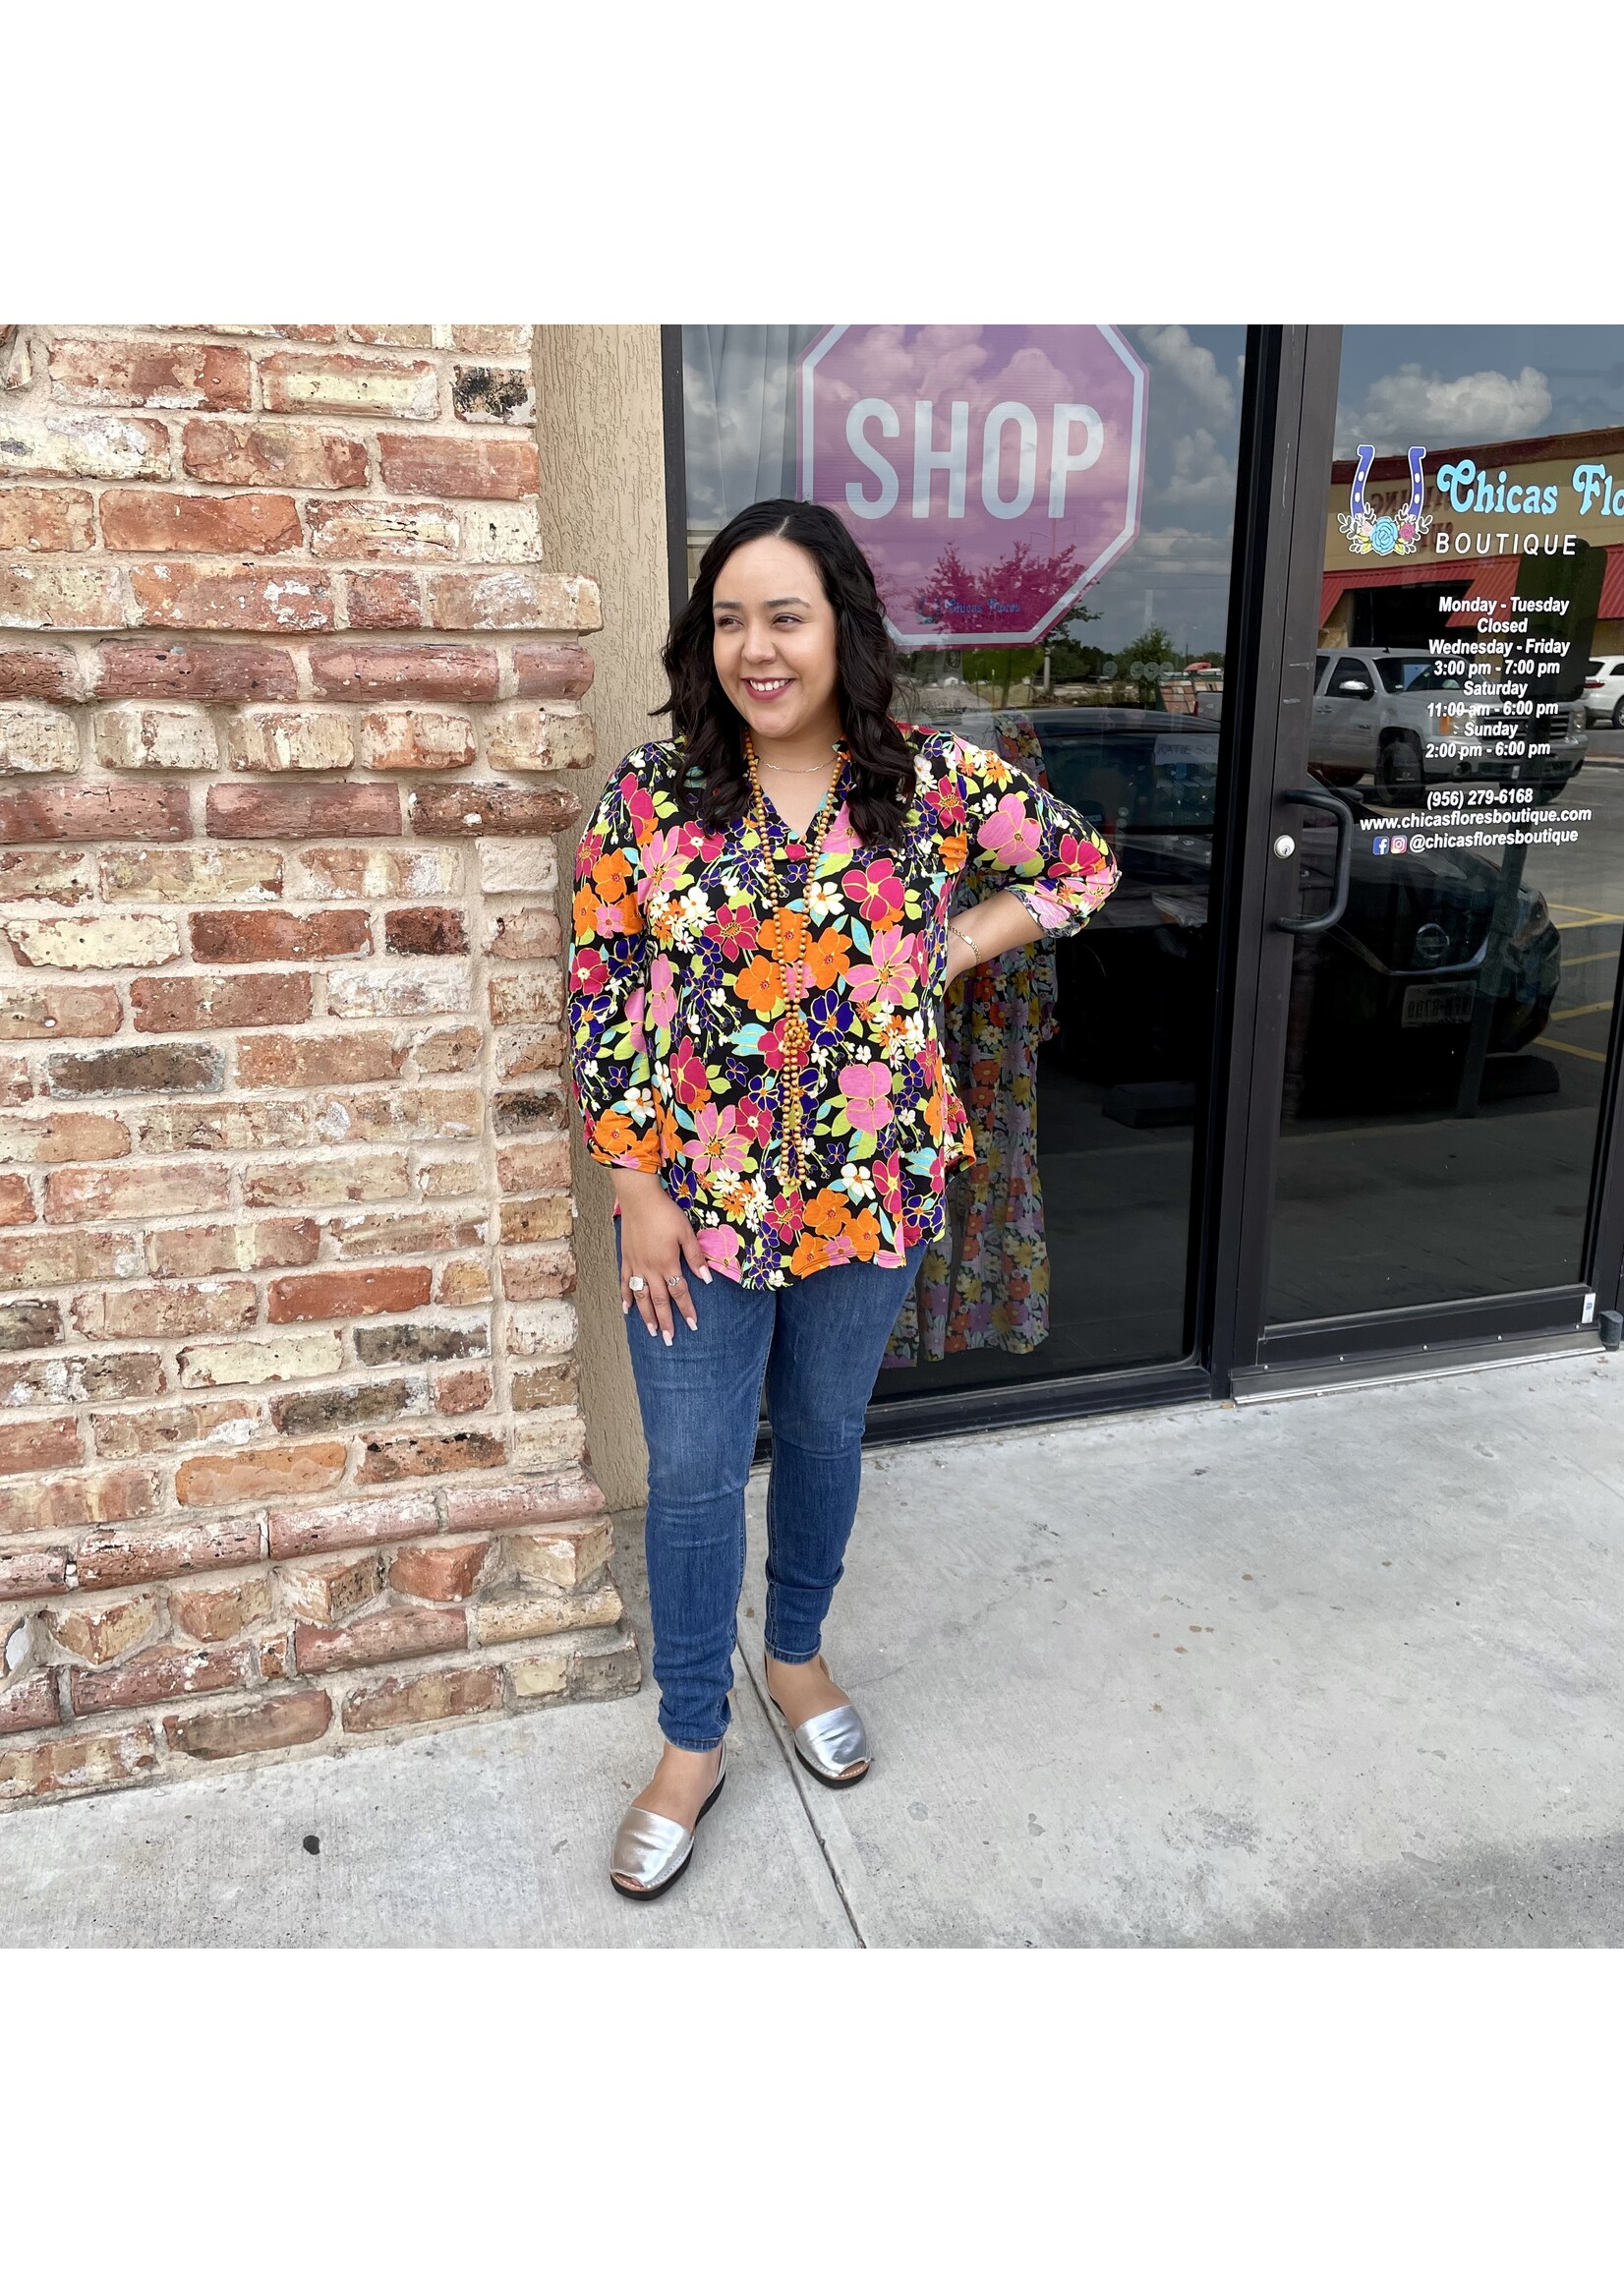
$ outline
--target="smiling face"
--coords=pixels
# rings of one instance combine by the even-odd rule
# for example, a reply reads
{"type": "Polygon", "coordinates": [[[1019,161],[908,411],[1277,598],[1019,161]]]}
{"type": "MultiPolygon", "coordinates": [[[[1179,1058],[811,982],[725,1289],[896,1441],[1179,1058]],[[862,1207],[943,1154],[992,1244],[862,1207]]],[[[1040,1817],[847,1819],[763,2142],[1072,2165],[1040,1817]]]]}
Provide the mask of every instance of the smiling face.
{"type": "Polygon", "coordinates": [[[815,753],[826,750],[841,734],[835,613],[814,558],[801,548],[780,537],[763,537],[737,548],[725,562],[717,581],[713,609],[713,660],[720,683],[759,745],[771,742],[815,753]]]}

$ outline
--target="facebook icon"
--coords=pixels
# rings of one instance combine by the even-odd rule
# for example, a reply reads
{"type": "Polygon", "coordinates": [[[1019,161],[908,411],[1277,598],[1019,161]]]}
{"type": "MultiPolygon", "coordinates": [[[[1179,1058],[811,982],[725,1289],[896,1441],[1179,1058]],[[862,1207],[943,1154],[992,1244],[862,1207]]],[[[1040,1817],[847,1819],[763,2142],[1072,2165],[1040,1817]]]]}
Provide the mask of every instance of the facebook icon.
{"type": "Polygon", "coordinates": [[[1376,855],[1384,855],[1389,852],[1390,841],[1384,837],[1377,837],[1372,840],[1371,845],[1372,853],[1376,855]]]}

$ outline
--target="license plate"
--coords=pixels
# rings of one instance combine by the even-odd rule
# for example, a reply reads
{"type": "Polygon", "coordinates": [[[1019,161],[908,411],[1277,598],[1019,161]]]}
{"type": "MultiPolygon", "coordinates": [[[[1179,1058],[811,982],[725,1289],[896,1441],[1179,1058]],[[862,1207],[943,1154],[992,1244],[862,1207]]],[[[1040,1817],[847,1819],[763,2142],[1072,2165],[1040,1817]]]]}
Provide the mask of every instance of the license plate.
{"type": "Polygon", "coordinates": [[[1476,998],[1476,984],[1471,982],[1460,984],[1420,984],[1409,987],[1405,995],[1402,1012],[1402,1024],[1405,1028],[1470,1022],[1476,998]]]}

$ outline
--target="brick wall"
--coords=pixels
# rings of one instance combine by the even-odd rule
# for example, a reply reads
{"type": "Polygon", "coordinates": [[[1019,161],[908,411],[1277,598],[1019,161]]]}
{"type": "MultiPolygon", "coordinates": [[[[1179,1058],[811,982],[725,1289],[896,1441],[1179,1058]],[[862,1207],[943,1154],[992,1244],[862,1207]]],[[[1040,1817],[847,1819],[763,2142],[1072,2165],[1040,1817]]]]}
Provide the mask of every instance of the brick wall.
{"type": "Polygon", "coordinates": [[[592,759],[585,634],[600,623],[593,582],[539,560],[534,397],[526,327],[359,326],[0,327],[0,1803],[9,1804],[636,1685],[638,1664],[609,1573],[602,1496],[586,1469],[576,1390],[555,835],[580,815],[568,770],[592,759]]]}

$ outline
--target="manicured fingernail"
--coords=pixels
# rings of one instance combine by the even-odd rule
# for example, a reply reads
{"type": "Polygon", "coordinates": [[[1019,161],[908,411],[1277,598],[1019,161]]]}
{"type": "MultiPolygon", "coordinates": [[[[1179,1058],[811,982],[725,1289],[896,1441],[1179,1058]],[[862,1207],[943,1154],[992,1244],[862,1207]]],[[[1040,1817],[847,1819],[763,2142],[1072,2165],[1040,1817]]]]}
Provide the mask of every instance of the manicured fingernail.
{"type": "Polygon", "coordinates": [[[697,1331],[698,1327],[698,1322],[697,1318],[688,1318],[686,1322],[691,1331],[697,1331]]]}
{"type": "Polygon", "coordinates": [[[622,1308],[623,1315],[629,1314],[631,1307],[629,1302],[623,1300],[622,1308]]]}
{"type": "Polygon", "coordinates": [[[709,1269],[701,1269],[698,1275],[704,1284],[710,1285],[712,1277],[709,1269]]]}
{"type": "Polygon", "coordinates": [[[663,1340],[666,1346],[670,1347],[673,1341],[673,1336],[670,1330],[665,1330],[663,1334],[663,1340]]]}
{"type": "Polygon", "coordinates": [[[657,1331],[657,1329],[653,1322],[646,1322],[648,1330],[652,1337],[657,1331]]]}

